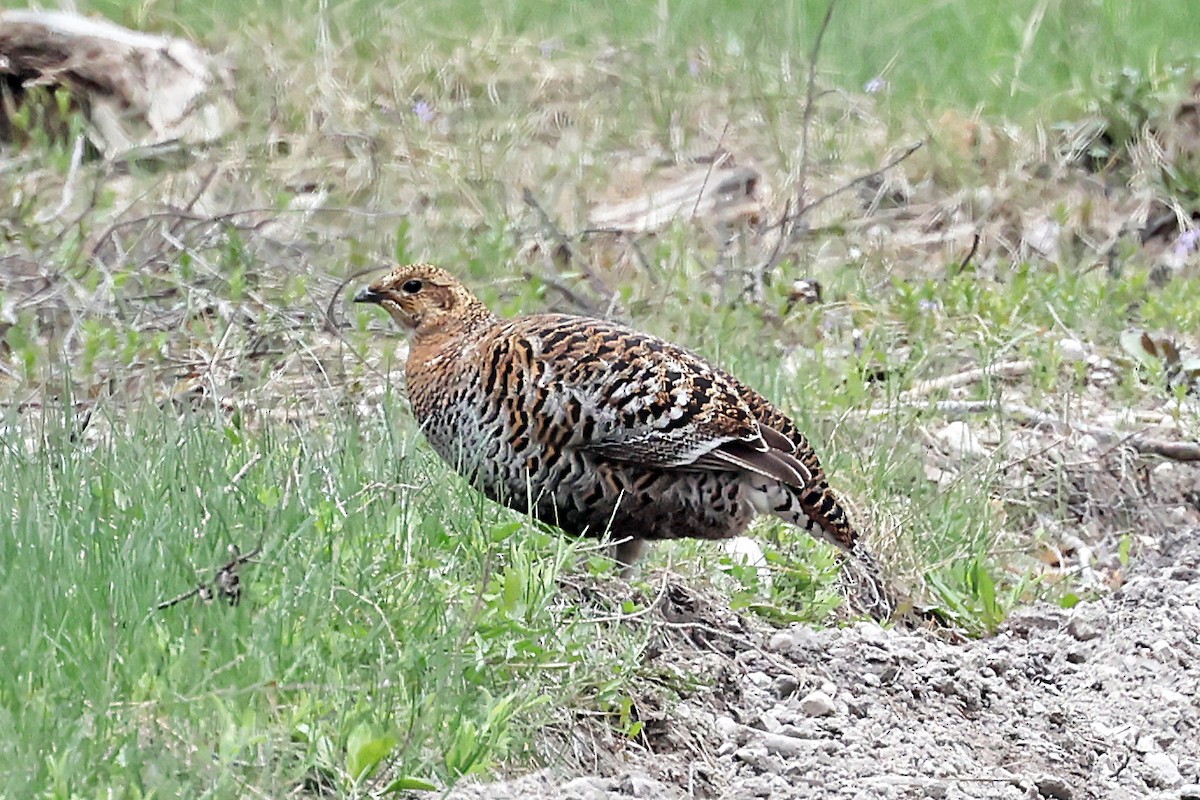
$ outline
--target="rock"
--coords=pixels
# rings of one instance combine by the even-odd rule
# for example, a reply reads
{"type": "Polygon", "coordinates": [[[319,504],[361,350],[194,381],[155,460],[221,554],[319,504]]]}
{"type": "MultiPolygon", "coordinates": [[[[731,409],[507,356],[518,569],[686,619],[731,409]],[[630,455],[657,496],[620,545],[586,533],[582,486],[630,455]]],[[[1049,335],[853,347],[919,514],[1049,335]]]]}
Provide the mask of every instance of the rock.
{"type": "Polygon", "coordinates": [[[790,696],[796,692],[799,686],[799,682],[794,676],[785,674],[777,676],[773,685],[773,689],[777,697],[782,699],[790,696]]]}
{"type": "Polygon", "coordinates": [[[1088,355],[1086,347],[1080,340],[1068,337],[1059,340],[1057,345],[1059,354],[1062,359],[1066,361],[1077,362],[1082,362],[1087,360],[1088,355]]]}
{"type": "Polygon", "coordinates": [[[959,419],[949,423],[943,428],[935,433],[936,438],[940,440],[947,448],[951,456],[960,457],[970,456],[985,457],[990,454],[988,449],[981,445],[967,424],[959,419]]]}
{"type": "Polygon", "coordinates": [[[772,685],[772,679],[764,672],[757,670],[745,674],[745,681],[754,686],[760,688],[764,688],[772,685]]]}
{"type": "Polygon", "coordinates": [[[727,741],[732,742],[740,746],[744,744],[748,739],[750,733],[748,729],[731,718],[727,716],[722,716],[715,719],[714,726],[719,734],[727,741]]]}
{"type": "Polygon", "coordinates": [[[1022,610],[1012,615],[1004,628],[1016,635],[1026,637],[1036,631],[1055,631],[1062,627],[1066,616],[1063,610],[1042,605],[1034,608],[1022,610]]]}
{"type": "Polygon", "coordinates": [[[784,765],[779,758],[772,756],[764,745],[755,744],[742,747],[734,753],[734,758],[746,764],[761,773],[779,774],[783,771],[784,765]]]}
{"type": "Polygon", "coordinates": [[[1133,749],[1140,753],[1147,754],[1159,750],[1159,745],[1151,733],[1139,735],[1134,744],[1133,749]]]}
{"type": "Polygon", "coordinates": [[[1189,784],[1180,788],[1179,793],[1179,800],[1200,800],[1200,784],[1189,784]]]}
{"type": "Polygon", "coordinates": [[[661,782],[639,773],[630,773],[622,778],[619,783],[619,788],[622,793],[637,798],[659,798],[667,795],[667,788],[661,782]]]}
{"type": "Polygon", "coordinates": [[[820,749],[819,744],[816,740],[797,738],[781,734],[769,733],[761,736],[761,741],[768,753],[779,756],[786,759],[790,759],[811,753],[820,749]]]}
{"type": "Polygon", "coordinates": [[[1034,784],[1040,797],[1052,800],[1072,800],[1072,791],[1066,781],[1061,778],[1054,776],[1043,776],[1035,779],[1034,784]]]}
{"type": "Polygon", "coordinates": [[[835,712],[836,707],[831,697],[823,691],[817,690],[806,695],[800,702],[801,709],[807,716],[812,717],[830,716],[835,712]]]}
{"type": "Polygon", "coordinates": [[[932,800],[943,800],[948,796],[950,786],[946,781],[934,780],[925,784],[924,789],[926,797],[932,800]]]}
{"type": "Polygon", "coordinates": [[[1080,615],[1076,615],[1070,621],[1067,628],[1068,634],[1079,641],[1089,641],[1100,637],[1107,625],[1107,621],[1103,616],[1087,617],[1080,615]]]}
{"type": "Polygon", "coordinates": [[[614,782],[597,776],[586,776],[573,779],[562,786],[562,793],[564,798],[584,800],[604,800],[608,795],[610,789],[614,788],[614,782]]]}
{"type": "Polygon", "coordinates": [[[781,631],[772,635],[768,642],[767,649],[773,652],[788,652],[794,648],[796,643],[794,638],[790,633],[781,631]]]}
{"type": "Polygon", "coordinates": [[[1160,751],[1146,753],[1143,760],[1148,773],[1146,777],[1147,783],[1157,788],[1171,788],[1180,784],[1183,779],[1181,774],[1173,759],[1167,754],[1160,751]]]}
{"type": "Polygon", "coordinates": [[[778,733],[783,726],[776,717],[770,712],[763,712],[758,717],[754,726],[769,733],[778,733]]]}

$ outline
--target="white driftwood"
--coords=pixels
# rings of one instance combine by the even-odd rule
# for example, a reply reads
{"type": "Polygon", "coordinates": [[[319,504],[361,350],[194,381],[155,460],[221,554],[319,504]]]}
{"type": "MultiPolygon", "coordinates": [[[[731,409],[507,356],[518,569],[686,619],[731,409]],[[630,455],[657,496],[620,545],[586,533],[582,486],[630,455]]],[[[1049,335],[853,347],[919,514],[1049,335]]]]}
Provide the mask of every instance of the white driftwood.
{"type": "Polygon", "coordinates": [[[762,202],[759,196],[760,174],[753,168],[737,166],[701,166],[665,185],[623,202],[601,205],[592,209],[588,220],[593,227],[635,233],[656,232],[677,219],[699,218],[728,223],[762,215],[762,202]]]}
{"type": "Polygon", "coordinates": [[[23,86],[65,86],[88,116],[90,139],[104,155],[110,157],[131,149],[172,142],[199,143],[217,140],[236,122],[237,114],[232,98],[232,70],[189,41],[129,30],[110,22],[67,12],[15,10],[0,12],[0,78],[15,79],[23,86]]]}

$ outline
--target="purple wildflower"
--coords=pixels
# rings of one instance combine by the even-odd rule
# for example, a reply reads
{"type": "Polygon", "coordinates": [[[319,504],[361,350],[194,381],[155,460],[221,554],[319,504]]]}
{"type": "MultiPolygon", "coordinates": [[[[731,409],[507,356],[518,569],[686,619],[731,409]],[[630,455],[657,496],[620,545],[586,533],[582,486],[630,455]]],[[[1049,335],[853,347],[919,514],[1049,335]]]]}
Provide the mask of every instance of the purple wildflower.
{"type": "Polygon", "coordinates": [[[1182,232],[1177,238],[1173,247],[1173,253],[1181,259],[1186,257],[1200,246],[1200,227],[1182,232]]]}
{"type": "Polygon", "coordinates": [[[427,124],[431,123],[435,118],[436,114],[431,104],[427,101],[422,99],[415,102],[412,108],[413,112],[422,123],[427,124]]]}
{"type": "Polygon", "coordinates": [[[888,87],[888,82],[881,76],[875,76],[864,84],[863,88],[866,93],[873,94],[885,91],[888,87]]]}

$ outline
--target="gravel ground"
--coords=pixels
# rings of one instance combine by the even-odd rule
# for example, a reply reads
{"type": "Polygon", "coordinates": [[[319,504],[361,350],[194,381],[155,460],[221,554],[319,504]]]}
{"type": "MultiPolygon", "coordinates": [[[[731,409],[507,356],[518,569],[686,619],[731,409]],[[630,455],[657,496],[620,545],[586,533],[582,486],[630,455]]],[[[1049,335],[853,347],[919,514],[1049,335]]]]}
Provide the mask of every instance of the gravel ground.
{"type": "Polygon", "coordinates": [[[579,730],[560,752],[572,752],[575,767],[544,770],[512,780],[460,786],[450,796],[456,800],[658,798],[968,798],[1081,800],[1085,798],[1200,798],[1200,531],[1189,528],[1164,538],[1159,551],[1144,557],[1118,591],[1068,610],[1042,605],[1017,612],[994,637],[954,644],[925,631],[885,630],[866,622],[839,629],[768,629],[730,612],[714,600],[672,586],[662,609],[663,638],[651,656],[681,673],[703,676],[706,685],[678,700],[638,703],[646,734],[637,745],[613,739],[605,731],[579,730]]]}

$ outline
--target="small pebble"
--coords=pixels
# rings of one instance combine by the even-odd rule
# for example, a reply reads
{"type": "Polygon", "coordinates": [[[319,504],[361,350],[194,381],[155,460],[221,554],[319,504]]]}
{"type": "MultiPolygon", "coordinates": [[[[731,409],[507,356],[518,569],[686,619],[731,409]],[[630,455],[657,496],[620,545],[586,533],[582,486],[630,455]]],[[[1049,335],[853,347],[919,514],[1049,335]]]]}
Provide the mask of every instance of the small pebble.
{"type": "Polygon", "coordinates": [[[607,797],[610,789],[614,788],[614,782],[597,776],[586,776],[571,780],[562,786],[562,793],[564,798],[577,798],[581,800],[602,800],[607,797]]]}
{"type": "Polygon", "coordinates": [[[658,798],[666,796],[667,789],[662,783],[643,774],[632,773],[622,778],[619,785],[620,791],[624,794],[637,798],[658,798]]]}
{"type": "Polygon", "coordinates": [[[796,738],[784,735],[768,733],[763,735],[761,740],[768,753],[787,759],[795,758],[810,753],[814,751],[814,740],[796,738]]]}
{"type": "Polygon", "coordinates": [[[832,699],[828,694],[819,690],[810,693],[800,701],[801,710],[810,717],[818,717],[831,715],[835,712],[836,708],[832,699]]]}
{"type": "Polygon", "coordinates": [[[1066,781],[1061,778],[1054,776],[1043,776],[1035,780],[1035,786],[1039,795],[1043,798],[1048,798],[1051,800],[1072,800],[1072,791],[1066,781]]]}
{"type": "Polygon", "coordinates": [[[784,674],[777,677],[774,682],[773,689],[777,697],[782,698],[788,697],[795,693],[798,688],[799,684],[798,680],[793,676],[784,674]]]}
{"type": "Polygon", "coordinates": [[[1087,360],[1088,354],[1085,345],[1079,340],[1072,338],[1064,338],[1058,341],[1058,351],[1061,358],[1066,361],[1077,362],[1082,362],[1087,360]]]}
{"type": "Polygon", "coordinates": [[[1102,635],[1106,622],[1101,616],[1093,619],[1081,616],[1074,616],[1068,624],[1067,631],[1074,638],[1079,641],[1089,641],[1098,638],[1102,635]]]}
{"type": "Polygon", "coordinates": [[[1183,779],[1181,774],[1173,759],[1167,754],[1159,751],[1149,753],[1144,756],[1144,763],[1150,774],[1146,778],[1148,783],[1159,788],[1169,788],[1179,785],[1183,779]]]}
{"type": "Polygon", "coordinates": [[[767,649],[774,652],[787,652],[793,649],[796,644],[794,637],[790,634],[786,632],[778,632],[771,636],[768,642],[767,649]]]}

